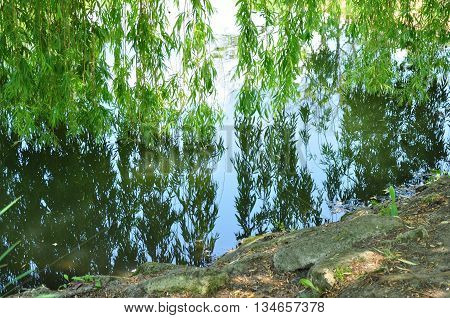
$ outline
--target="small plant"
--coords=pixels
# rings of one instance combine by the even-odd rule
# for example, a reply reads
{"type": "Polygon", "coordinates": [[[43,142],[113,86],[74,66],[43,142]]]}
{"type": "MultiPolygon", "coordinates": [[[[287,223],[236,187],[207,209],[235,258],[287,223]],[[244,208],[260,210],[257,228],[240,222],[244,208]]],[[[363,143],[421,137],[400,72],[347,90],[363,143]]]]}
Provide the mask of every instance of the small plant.
{"type": "Polygon", "coordinates": [[[394,187],[391,185],[389,188],[389,193],[391,200],[391,202],[389,206],[390,210],[390,215],[393,216],[398,216],[398,211],[396,203],[396,196],[394,187]]]}
{"type": "Polygon", "coordinates": [[[396,196],[394,187],[392,185],[387,189],[386,188],[385,192],[389,193],[390,198],[390,202],[388,206],[381,209],[380,212],[381,215],[389,215],[394,217],[398,216],[398,210],[396,202],[396,196]]]}
{"type": "Polygon", "coordinates": [[[401,254],[392,250],[388,248],[379,249],[375,248],[373,248],[375,251],[383,255],[386,259],[387,260],[391,262],[400,262],[409,265],[414,266],[418,265],[417,264],[411,261],[401,258],[401,254]]]}
{"type": "Polygon", "coordinates": [[[377,207],[381,204],[380,203],[377,199],[374,198],[370,200],[369,205],[373,207],[377,207]]]}
{"type": "Polygon", "coordinates": [[[350,268],[346,266],[347,267],[341,267],[339,266],[335,268],[334,272],[336,280],[340,282],[344,281],[345,277],[345,276],[353,274],[350,268]]]}
{"type": "Polygon", "coordinates": [[[312,283],[309,279],[303,278],[301,279],[300,279],[299,283],[304,286],[304,287],[309,288],[316,292],[320,294],[321,292],[321,290],[312,283]]]}
{"type": "Polygon", "coordinates": [[[384,256],[388,261],[392,261],[396,260],[399,256],[399,254],[395,252],[394,252],[389,248],[381,248],[383,249],[374,248],[374,250],[384,256]]]}
{"type": "Polygon", "coordinates": [[[442,176],[450,176],[450,171],[438,170],[431,170],[431,174],[430,178],[426,181],[426,184],[430,184],[434,182],[439,180],[442,176]]]}
{"type": "Polygon", "coordinates": [[[74,276],[70,278],[67,274],[62,275],[67,282],[68,283],[63,284],[60,288],[67,288],[68,284],[72,283],[87,284],[94,284],[94,287],[98,288],[102,288],[101,280],[97,277],[87,274],[89,275],[79,276],[74,276]]]}

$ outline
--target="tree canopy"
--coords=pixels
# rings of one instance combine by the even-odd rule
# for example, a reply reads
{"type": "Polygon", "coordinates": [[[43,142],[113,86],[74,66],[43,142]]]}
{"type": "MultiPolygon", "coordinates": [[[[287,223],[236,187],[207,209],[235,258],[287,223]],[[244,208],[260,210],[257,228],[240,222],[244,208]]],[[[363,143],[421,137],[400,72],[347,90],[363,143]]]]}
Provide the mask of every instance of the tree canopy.
{"type": "MultiPolygon", "coordinates": [[[[0,0],[0,122],[3,129],[23,140],[34,140],[43,144],[57,142],[59,133],[75,136],[86,134],[101,137],[115,131],[122,135],[148,141],[178,131],[195,140],[210,139],[222,117],[215,95],[216,68],[212,50],[214,35],[210,22],[214,9],[210,0],[0,0]]],[[[449,72],[449,3],[444,0],[235,0],[235,22],[238,27],[236,80],[242,81],[236,104],[236,111],[245,115],[264,112],[301,101],[321,105],[333,94],[362,89],[372,94],[391,94],[400,99],[421,100],[427,98],[427,91],[434,79],[449,72]],[[332,72],[317,74],[315,63],[322,66],[335,65],[332,72]]]]}

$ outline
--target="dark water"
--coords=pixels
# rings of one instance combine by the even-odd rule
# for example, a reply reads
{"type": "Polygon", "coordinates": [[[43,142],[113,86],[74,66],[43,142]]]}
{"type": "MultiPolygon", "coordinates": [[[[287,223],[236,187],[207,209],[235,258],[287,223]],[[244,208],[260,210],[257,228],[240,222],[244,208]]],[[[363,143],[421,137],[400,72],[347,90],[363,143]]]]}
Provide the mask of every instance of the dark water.
{"type": "Polygon", "coordinates": [[[13,277],[31,268],[36,270],[23,284],[28,287],[44,284],[54,289],[64,283],[63,275],[116,274],[132,270],[145,261],[170,262],[202,266],[234,246],[240,238],[268,231],[288,230],[337,220],[341,214],[334,214],[335,207],[353,200],[366,201],[375,195],[380,195],[389,184],[399,185],[412,180],[419,174],[434,169],[448,169],[449,150],[447,85],[436,85],[429,90],[429,102],[415,105],[399,104],[387,96],[372,96],[359,92],[340,97],[338,105],[321,108],[310,107],[306,102],[281,112],[273,112],[268,120],[229,114],[232,125],[226,124],[219,129],[217,139],[202,147],[177,138],[162,141],[149,148],[129,143],[119,143],[114,140],[97,143],[88,139],[63,142],[58,149],[38,149],[14,142],[13,138],[0,134],[0,205],[4,206],[18,197],[23,197],[0,221],[0,251],[4,251],[16,241],[22,241],[7,258],[6,267],[0,269],[0,286],[5,284],[13,277]]]}

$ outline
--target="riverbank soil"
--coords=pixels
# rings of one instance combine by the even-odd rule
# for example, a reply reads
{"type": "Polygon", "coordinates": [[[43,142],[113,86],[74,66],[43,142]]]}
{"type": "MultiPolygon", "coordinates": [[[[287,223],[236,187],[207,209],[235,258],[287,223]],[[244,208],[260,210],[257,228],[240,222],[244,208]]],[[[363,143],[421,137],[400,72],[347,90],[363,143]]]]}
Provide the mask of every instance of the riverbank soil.
{"type": "Polygon", "coordinates": [[[449,297],[450,277],[449,253],[450,239],[450,177],[441,178],[419,188],[413,197],[398,200],[399,217],[385,216],[389,202],[352,213],[339,222],[291,232],[266,234],[245,239],[238,248],[227,253],[208,268],[200,268],[168,264],[148,263],[139,267],[136,272],[122,277],[96,276],[82,281],[72,282],[64,290],[52,291],[44,287],[19,293],[14,297],[449,297]]]}

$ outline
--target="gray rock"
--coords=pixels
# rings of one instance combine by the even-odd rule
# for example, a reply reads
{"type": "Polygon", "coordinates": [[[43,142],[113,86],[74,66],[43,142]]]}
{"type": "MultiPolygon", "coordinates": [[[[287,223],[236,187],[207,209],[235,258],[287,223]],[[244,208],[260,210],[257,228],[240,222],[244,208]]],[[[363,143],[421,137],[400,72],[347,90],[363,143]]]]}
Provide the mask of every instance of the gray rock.
{"type": "Polygon", "coordinates": [[[407,241],[412,240],[423,239],[429,237],[428,231],[426,230],[424,226],[419,226],[418,228],[402,233],[401,233],[396,237],[396,241],[407,241]]]}
{"type": "Polygon", "coordinates": [[[203,296],[207,296],[212,294],[227,283],[228,279],[228,273],[210,268],[202,268],[186,267],[182,270],[177,269],[174,271],[170,271],[163,275],[151,278],[142,282],[136,286],[130,286],[128,290],[124,293],[130,297],[156,297],[165,296],[168,294],[183,294],[192,297],[203,296]]]}
{"type": "Polygon", "coordinates": [[[19,298],[17,297],[24,298],[47,298],[46,295],[52,295],[52,299],[55,294],[56,296],[54,297],[58,297],[56,292],[52,291],[46,287],[45,286],[41,286],[34,289],[28,290],[23,291],[17,294],[12,295],[11,297],[14,298],[19,298]]]}
{"type": "Polygon", "coordinates": [[[319,227],[315,228],[311,231],[299,231],[294,239],[277,250],[273,257],[274,266],[278,270],[284,272],[310,268],[321,260],[352,248],[353,244],[369,238],[381,235],[401,226],[402,222],[397,218],[387,217],[375,215],[363,215],[347,221],[331,224],[326,227],[319,227]]]}

